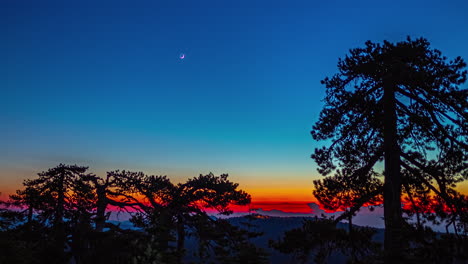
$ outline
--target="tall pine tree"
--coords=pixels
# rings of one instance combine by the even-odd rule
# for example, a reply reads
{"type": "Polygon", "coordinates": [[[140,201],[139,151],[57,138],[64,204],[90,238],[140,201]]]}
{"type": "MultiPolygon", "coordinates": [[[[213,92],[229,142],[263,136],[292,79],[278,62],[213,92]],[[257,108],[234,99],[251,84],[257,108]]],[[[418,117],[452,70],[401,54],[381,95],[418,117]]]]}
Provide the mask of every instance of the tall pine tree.
{"type": "MultiPolygon", "coordinates": [[[[401,203],[403,179],[404,175],[410,175],[451,205],[453,185],[467,178],[468,91],[460,87],[466,80],[466,63],[459,57],[449,61],[437,50],[431,48],[429,42],[422,38],[414,40],[409,38],[405,41],[394,43],[385,41],[381,44],[366,42],[365,47],[350,50],[350,54],[338,62],[338,73],[330,78],[325,78],[322,82],[326,87],[325,105],[311,133],[315,140],[326,140],[332,143],[327,146],[316,149],[312,157],[317,163],[321,174],[326,176],[336,170],[345,170],[348,177],[356,179],[373,177],[378,173],[384,174],[384,185],[383,190],[385,226],[385,258],[388,263],[395,263],[401,260],[404,248],[402,228],[403,224],[401,203]],[[384,171],[377,172],[378,162],[384,160],[384,171]]],[[[360,200],[361,205],[372,199],[372,194],[360,200]]]]}

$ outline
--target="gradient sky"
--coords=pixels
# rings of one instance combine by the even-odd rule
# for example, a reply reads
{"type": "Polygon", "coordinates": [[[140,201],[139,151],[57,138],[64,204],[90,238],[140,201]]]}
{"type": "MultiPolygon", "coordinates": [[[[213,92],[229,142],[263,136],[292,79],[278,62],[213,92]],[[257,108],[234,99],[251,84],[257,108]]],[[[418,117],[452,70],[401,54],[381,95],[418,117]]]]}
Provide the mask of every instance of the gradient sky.
{"type": "MultiPolygon", "coordinates": [[[[0,5],[0,191],[5,195],[21,187],[21,181],[62,162],[90,166],[90,170],[101,175],[107,170],[124,169],[167,175],[176,182],[205,173],[227,173],[258,201],[312,201],[313,180],[319,177],[310,155],[316,145],[309,132],[321,109],[324,89],[319,80],[336,72],[337,59],[344,56],[350,48],[361,46],[367,40],[379,42],[383,40],[400,41],[408,35],[415,37],[423,36],[450,58],[460,55],[468,60],[468,1],[393,0],[337,1],[227,1],[221,0],[81,1],[38,1],[2,0],[0,5]],[[187,54],[184,60],[178,59],[181,53],[187,54]]],[[[466,183],[461,189],[468,192],[466,183]]]]}

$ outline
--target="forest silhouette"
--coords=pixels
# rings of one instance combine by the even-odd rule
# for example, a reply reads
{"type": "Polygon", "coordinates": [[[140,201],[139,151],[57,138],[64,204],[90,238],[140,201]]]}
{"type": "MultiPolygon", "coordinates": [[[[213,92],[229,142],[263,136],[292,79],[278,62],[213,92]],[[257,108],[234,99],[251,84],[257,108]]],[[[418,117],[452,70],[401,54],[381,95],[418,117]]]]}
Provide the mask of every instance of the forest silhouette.
{"type": "Polygon", "coordinates": [[[311,132],[313,139],[324,143],[311,156],[323,178],[314,181],[313,194],[323,209],[343,212],[337,217],[326,216],[304,219],[302,226],[276,235],[279,239],[271,239],[267,249],[255,244],[254,239],[264,235],[253,227],[262,216],[252,212],[242,218],[241,224],[233,224],[229,217],[233,213],[231,205],[250,205],[251,196],[238,188],[240,184],[231,182],[227,174],[217,176],[212,173],[189,179],[184,183],[172,183],[167,176],[147,175],[143,172],[109,171],[104,178],[89,172],[88,167],[61,164],[24,181],[22,188],[0,204],[0,263],[267,263],[276,262],[269,255],[273,251],[291,256],[292,263],[329,263],[331,256],[338,254],[351,263],[468,263],[468,197],[456,190],[457,184],[468,179],[468,90],[462,87],[466,81],[466,63],[459,57],[449,61],[425,39],[409,37],[401,42],[365,43],[364,47],[351,49],[346,57],[338,60],[338,73],[321,81],[326,90],[323,108],[311,132]],[[363,206],[384,208],[384,242],[375,240],[376,228],[353,226],[353,219],[363,206]],[[121,211],[131,215],[132,229],[126,229],[110,220],[110,214],[121,211]],[[187,238],[195,239],[196,244],[193,256],[188,256],[187,238]],[[445,224],[446,233],[433,232],[429,224],[445,224]],[[346,228],[338,224],[343,221],[348,222],[346,228]]]}

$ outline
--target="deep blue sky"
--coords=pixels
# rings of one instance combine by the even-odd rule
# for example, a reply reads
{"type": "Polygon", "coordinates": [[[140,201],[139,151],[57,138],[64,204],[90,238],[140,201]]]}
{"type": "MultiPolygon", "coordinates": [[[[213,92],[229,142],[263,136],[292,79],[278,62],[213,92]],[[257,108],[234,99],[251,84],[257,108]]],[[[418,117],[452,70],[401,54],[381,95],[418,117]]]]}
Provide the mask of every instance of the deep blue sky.
{"type": "Polygon", "coordinates": [[[365,41],[401,41],[408,35],[427,38],[448,57],[461,56],[468,60],[468,1],[412,1],[408,0],[376,1],[252,1],[203,0],[129,1],[37,1],[3,0],[0,4],[0,178],[0,185],[18,189],[22,179],[61,162],[88,165],[96,172],[114,169],[136,169],[157,174],[167,174],[177,180],[212,171],[216,173],[227,172],[247,190],[262,197],[272,196],[276,199],[303,199],[311,193],[313,179],[318,176],[310,156],[316,144],[308,134],[321,108],[324,89],[319,80],[336,72],[337,59],[345,55],[350,48],[362,46],[365,41]],[[180,53],[186,53],[186,60],[178,59],[180,53]]]}

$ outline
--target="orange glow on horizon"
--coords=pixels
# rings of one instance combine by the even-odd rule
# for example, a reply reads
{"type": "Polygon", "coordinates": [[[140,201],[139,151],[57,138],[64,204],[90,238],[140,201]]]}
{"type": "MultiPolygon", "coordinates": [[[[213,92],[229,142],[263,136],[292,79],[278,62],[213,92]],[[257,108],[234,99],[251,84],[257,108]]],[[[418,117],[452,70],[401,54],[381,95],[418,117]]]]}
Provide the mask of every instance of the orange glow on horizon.
{"type": "Polygon", "coordinates": [[[250,207],[254,209],[261,209],[265,211],[278,210],[283,212],[292,213],[313,213],[312,209],[308,204],[314,201],[273,201],[269,200],[271,201],[264,201],[252,202],[251,206],[250,207]]]}
{"type": "MultiPolygon", "coordinates": [[[[237,180],[241,184],[239,188],[252,195],[252,203],[248,206],[232,206],[231,209],[235,212],[247,212],[251,209],[261,209],[265,211],[277,210],[289,213],[303,213],[301,214],[313,213],[313,209],[308,205],[311,203],[319,204],[312,194],[313,188],[312,183],[312,179],[299,179],[291,178],[289,181],[274,179],[270,181],[245,181],[237,180]]],[[[23,189],[19,179],[10,179],[6,178],[2,180],[8,179],[7,184],[2,185],[0,191],[0,200],[7,200],[10,194],[14,194],[16,189],[23,189]]],[[[458,184],[456,190],[463,194],[468,195],[468,180],[458,184]]],[[[142,201],[143,204],[149,204],[142,196],[137,196],[138,200],[142,201]]],[[[118,209],[109,205],[108,209],[113,211],[118,209]]],[[[2,174],[0,170],[0,176],[6,175],[7,170],[4,170],[2,174]]],[[[321,207],[319,207],[327,213],[332,212],[321,207]]]]}

